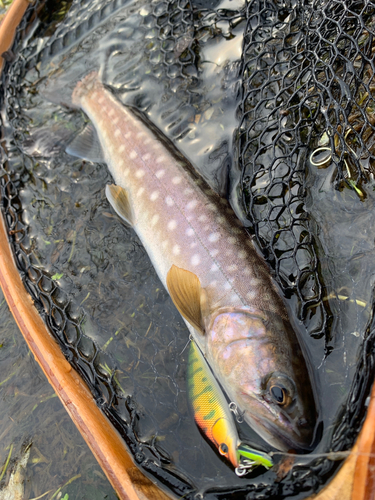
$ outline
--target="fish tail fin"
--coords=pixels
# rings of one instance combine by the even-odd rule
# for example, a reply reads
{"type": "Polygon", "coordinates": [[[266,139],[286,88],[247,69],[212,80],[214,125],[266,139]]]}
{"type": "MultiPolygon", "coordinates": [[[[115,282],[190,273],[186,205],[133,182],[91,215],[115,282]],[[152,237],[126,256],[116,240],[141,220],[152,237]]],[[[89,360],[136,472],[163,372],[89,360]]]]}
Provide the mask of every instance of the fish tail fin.
{"type": "Polygon", "coordinates": [[[92,64],[89,72],[87,67],[83,68],[76,68],[65,71],[59,70],[55,71],[46,81],[41,87],[41,95],[47,100],[55,104],[61,105],[70,108],[80,108],[80,103],[79,99],[82,95],[85,88],[89,90],[90,85],[94,85],[94,81],[100,82],[101,80],[100,76],[101,72],[99,68],[93,71],[94,66],[92,64]]]}

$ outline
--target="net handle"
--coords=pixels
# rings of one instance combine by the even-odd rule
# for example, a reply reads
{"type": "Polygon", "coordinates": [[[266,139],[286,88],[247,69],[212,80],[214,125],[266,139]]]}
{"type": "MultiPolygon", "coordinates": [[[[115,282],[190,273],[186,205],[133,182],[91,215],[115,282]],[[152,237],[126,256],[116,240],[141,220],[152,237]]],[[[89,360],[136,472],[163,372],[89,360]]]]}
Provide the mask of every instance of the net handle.
{"type": "Polygon", "coordinates": [[[11,46],[14,39],[16,30],[27,8],[30,4],[30,2],[26,0],[13,0],[12,4],[11,4],[0,23],[0,75],[3,68],[5,62],[2,54],[8,50],[11,46]]]}

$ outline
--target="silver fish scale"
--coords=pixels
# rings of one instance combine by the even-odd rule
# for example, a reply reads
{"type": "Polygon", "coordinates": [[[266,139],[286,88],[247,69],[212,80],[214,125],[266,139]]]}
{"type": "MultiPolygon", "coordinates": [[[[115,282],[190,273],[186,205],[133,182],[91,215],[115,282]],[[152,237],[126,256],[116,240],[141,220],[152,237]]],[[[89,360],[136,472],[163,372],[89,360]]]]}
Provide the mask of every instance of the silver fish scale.
{"type": "MultiPolygon", "coordinates": [[[[360,205],[350,218],[339,218],[348,209],[344,199],[337,200],[337,194],[364,189],[367,199],[372,202],[366,184],[371,188],[372,148],[372,119],[361,112],[362,106],[372,109],[372,47],[369,40],[373,33],[374,3],[369,1],[343,3],[332,0],[311,2],[248,2],[245,11],[219,12],[183,2],[157,2],[153,14],[142,16],[141,35],[150,32],[151,39],[169,42],[162,46],[154,43],[142,60],[165,84],[161,129],[175,139],[187,128],[183,121],[170,133],[164,129],[175,121],[174,112],[179,102],[186,102],[185,92],[193,91],[187,101],[194,110],[193,118],[207,111],[195,91],[196,73],[185,75],[184,70],[198,60],[199,46],[194,35],[202,28],[210,39],[223,38],[216,26],[210,30],[210,23],[222,18],[231,31],[243,16],[244,49],[238,73],[231,71],[236,65],[226,67],[223,88],[231,87],[231,106],[239,102],[235,157],[242,175],[238,191],[244,202],[237,210],[242,219],[251,221],[260,247],[276,270],[276,277],[283,290],[309,304],[307,309],[295,306],[316,338],[328,332],[321,342],[318,356],[328,346],[328,362],[338,353],[335,369],[338,383],[346,382],[342,399],[347,411],[330,422],[339,422],[330,441],[319,449],[343,450],[351,445],[364,413],[364,403],[373,374],[374,358],[373,348],[374,327],[355,301],[355,286],[360,286],[361,276],[345,240],[340,258],[325,257],[320,244],[329,242],[334,250],[343,243],[320,231],[323,223],[339,222],[344,230],[351,223],[353,237],[367,229],[360,219],[369,203],[360,205]],[[313,198],[310,184],[305,182],[306,160],[325,140],[327,130],[334,167],[329,173],[338,191],[332,191],[332,200],[313,198]],[[345,374],[337,368],[343,359],[339,352],[353,353],[345,374]],[[186,22],[186,34],[174,38],[173,27],[181,25],[181,15],[186,22]],[[355,367],[354,356],[363,338],[362,357],[355,367]],[[162,36],[171,34],[171,43],[162,36]],[[323,266],[318,268],[317,254],[323,266]],[[345,303],[337,295],[347,296],[345,303]],[[326,330],[333,324],[337,330],[326,330]]],[[[155,427],[161,435],[169,417],[176,451],[181,454],[189,448],[182,438],[192,439],[193,428],[183,431],[184,399],[181,395],[179,354],[184,346],[176,318],[171,320],[172,327],[160,332],[160,326],[165,324],[167,310],[158,305],[169,299],[160,291],[151,297],[133,289],[141,285],[136,276],[130,275],[136,285],[125,288],[130,303],[141,295],[143,308],[152,307],[164,321],[157,323],[154,338],[149,339],[149,311],[142,316],[143,328],[131,329],[126,338],[130,385],[135,389],[135,399],[123,395],[113,378],[117,364],[84,332],[95,331],[95,324],[71,300],[72,296],[81,301],[91,294],[82,307],[104,301],[94,284],[80,296],[78,279],[64,293],[50,275],[57,270],[50,261],[43,270],[39,264],[43,254],[52,258],[51,246],[45,248],[27,235],[28,229],[43,221],[33,206],[35,221],[28,216],[27,205],[23,213],[17,193],[24,187],[19,178],[33,171],[35,159],[20,153],[24,137],[29,133],[29,119],[21,110],[35,107],[31,95],[27,105],[21,90],[22,74],[40,60],[48,64],[52,57],[68,53],[81,36],[80,26],[94,30],[97,22],[110,24],[113,13],[120,14],[122,3],[74,2],[72,9],[51,38],[41,42],[36,34],[22,50],[16,43],[14,51],[22,56],[6,69],[3,88],[7,90],[7,114],[13,132],[12,147],[2,151],[3,164],[1,175],[2,200],[17,261],[25,283],[67,356],[88,382],[97,401],[126,437],[136,461],[178,495],[191,499],[193,484],[163,468],[170,458],[160,442],[157,446],[150,437],[155,427]],[[149,365],[153,386],[138,377],[137,366],[149,365]],[[168,403],[160,420],[160,395],[170,402],[170,394],[174,403],[168,403]],[[164,345],[173,346],[165,357],[164,345]]],[[[239,485],[237,489],[221,487],[221,496],[230,491],[232,497],[253,499],[294,494],[320,489],[322,473],[325,477],[337,465],[329,460],[307,461],[294,466],[291,476],[274,485],[272,475],[263,476],[260,485],[239,485]]],[[[106,238],[135,260],[119,264],[119,276],[124,277],[133,266],[147,274],[152,272],[136,241],[117,227],[106,238]],[[126,237],[125,250],[119,242],[126,237]]],[[[98,271],[89,278],[101,282],[109,261],[98,244],[100,231],[88,217],[85,232],[89,254],[84,263],[94,262],[98,271]]],[[[128,88],[121,88],[121,67],[114,48],[108,59],[107,77],[127,103],[128,88]]],[[[118,277],[115,272],[110,283],[102,286],[108,295],[94,320],[104,329],[111,321],[103,307],[123,303],[110,294],[118,277]]],[[[144,90],[133,101],[156,123],[160,107],[151,108],[144,90]]],[[[225,144],[215,152],[220,164],[232,149],[225,144]]],[[[43,174],[48,179],[52,163],[38,159],[45,167],[43,174]]],[[[363,254],[372,255],[365,241],[358,245],[363,254]]],[[[222,185],[222,179],[209,172],[206,177],[222,185]]],[[[362,289],[371,295],[371,284],[364,279],[362,289]]],[[[85,190],[88,196],[99,190],[100,178],[96,187],[85,190]]],[[[323,170],[313,175],[322,178],[329,175],[323,170]]],[[[207,498],[217,498],[213,490],[207,492],[207,498]]],[[[68,261],[71,249],[62,249],[68,261]]],[[[103,212],[93,206],[90,213],[103,212]]],[[[23,26],[17,38],[17,44],[21,39],[23,26]]],[[[234,183],[239,174],[231,174],[234,183]]],[[[368,226],[372,219],[364,216],[368,226]]],[[[68,215],[63,211],[59,221],[68,215]]],[[[71,246],[73,236],[67,235],[71,246]]],[[[72,196],[70,206],[77,200],[72,196]]]]}

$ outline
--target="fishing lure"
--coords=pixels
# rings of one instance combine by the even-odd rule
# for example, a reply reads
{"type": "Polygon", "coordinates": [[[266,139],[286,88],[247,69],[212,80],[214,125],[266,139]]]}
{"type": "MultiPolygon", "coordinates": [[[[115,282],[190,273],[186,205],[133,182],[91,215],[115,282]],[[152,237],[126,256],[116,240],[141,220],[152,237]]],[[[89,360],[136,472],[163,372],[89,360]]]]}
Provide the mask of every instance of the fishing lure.
{"type": "Polygon", "coordinates": [[[254,449],[240,442],[236,427],[227,402],[208,364],[196,343],[191,339],[189,350],[187,374],[187,383],[189,399],[193,410],[195,420],[200,429],[217,448],[220,454],[226,457],[233,465],[238,476],[244,475],[260,465],[268,469],[273,466],[273,461],[268,454],[254,449]]]}

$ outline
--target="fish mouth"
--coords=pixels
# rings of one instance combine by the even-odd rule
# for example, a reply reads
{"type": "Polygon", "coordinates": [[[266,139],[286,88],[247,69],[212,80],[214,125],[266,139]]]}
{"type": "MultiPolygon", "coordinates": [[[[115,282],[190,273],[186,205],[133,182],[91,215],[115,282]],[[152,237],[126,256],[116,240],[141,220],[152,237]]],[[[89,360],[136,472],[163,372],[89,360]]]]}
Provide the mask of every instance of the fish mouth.
{"type": "MultiPolygon", "coordinates": [[[[260,418],[252,413],[248,413],[249,424],[266,441],[273,446],[278,449],[286,452],[292,449],[298,453],[305,454],[310,452],[313,448],[313,436],[307,441],[296,428],[290,428],[290,432],[286,429],[281,428],[271,421],[266,418],[267,417],[260,418]]],[[[267,413],[271,412],[273,414],[272,409],[267,406],[260,398],[254,395],[254,397],[258,403],[262,405],[262,407],[266,409],[267,413]]],[[[246,418],[246,412],[245,414],[245,420],[246,418]]]]}

